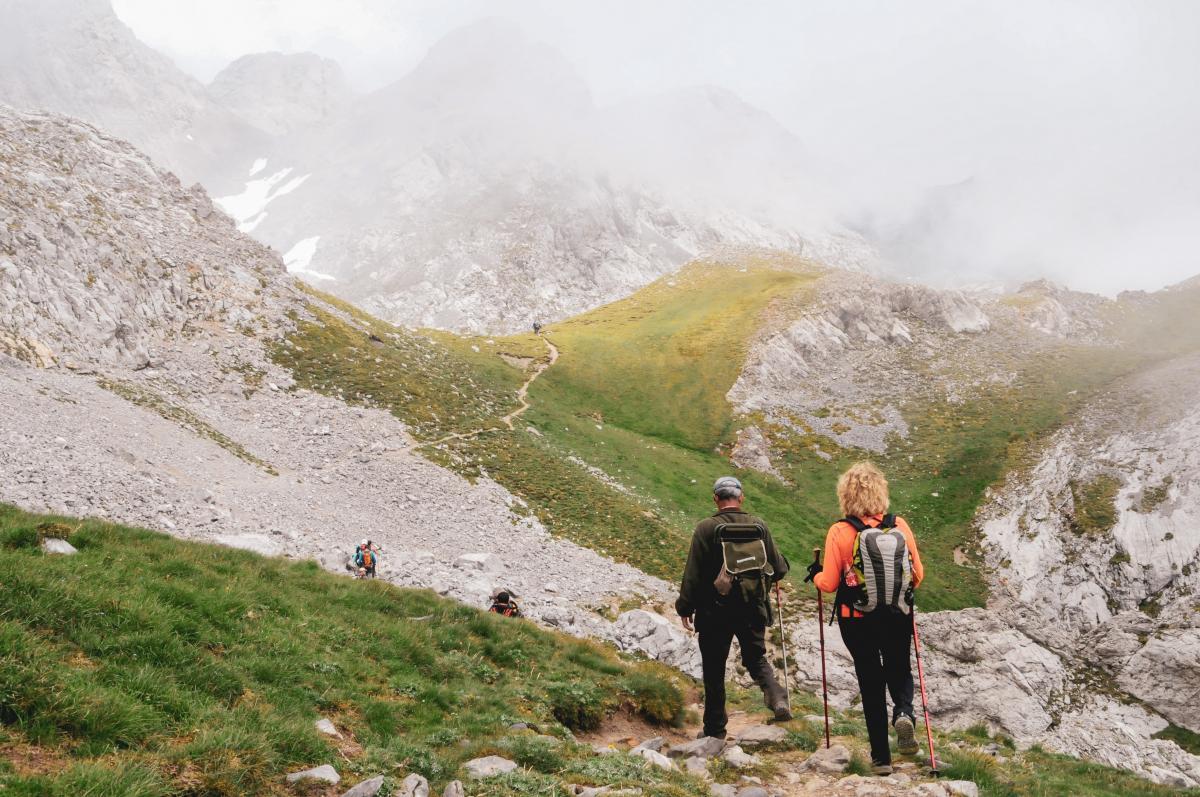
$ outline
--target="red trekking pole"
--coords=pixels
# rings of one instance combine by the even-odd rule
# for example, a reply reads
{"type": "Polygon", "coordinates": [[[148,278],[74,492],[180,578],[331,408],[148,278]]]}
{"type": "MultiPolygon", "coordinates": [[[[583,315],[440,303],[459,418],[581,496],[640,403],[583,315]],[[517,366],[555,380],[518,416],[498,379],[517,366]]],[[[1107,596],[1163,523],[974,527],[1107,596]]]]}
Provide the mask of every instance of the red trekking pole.
{"type": "MultiPolygon", "coordinates": [[[[818,621],[822,669],[822,687],[824,711],[824,720],[826,748],[830,747],[829,703],[828,699],[824,631],[823,594],[818,586],[816,590],[818,599],[818,621]]],[[[821,548],[814,548],[814,563],[819,565],[821,548]]]]}
{"type": "Polygon", "coordinates": [[[931,774],[935,776],[939,775],[935,756],[927,702],[926,691],[920,652],[919,639],[916,618],[916,610],[914,605],[912,612],[914,647],[916,658],[924,716],[930,760],[931,774]]]}

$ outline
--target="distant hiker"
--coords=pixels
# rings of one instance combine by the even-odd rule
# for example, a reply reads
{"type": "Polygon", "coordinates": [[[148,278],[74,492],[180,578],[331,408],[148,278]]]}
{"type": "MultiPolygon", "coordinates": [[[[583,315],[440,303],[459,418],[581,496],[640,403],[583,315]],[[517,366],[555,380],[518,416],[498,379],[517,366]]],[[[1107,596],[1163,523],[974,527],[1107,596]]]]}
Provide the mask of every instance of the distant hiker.
{"type": "Polygon", "coordinates": [[[540,322],[534,321],[532,326],[534,333],[540,335],[541,329],[542,329],[542,325],[540,322]]]}
{"type": "Polygon", "coordinates": [[[506,617],[519,617],[521,616],[519,607],[512,595],[508,590],[497,590],[492,597],[492,602],[488,612],[500,614],[506,617]]]}
{"type": "Polygon", "coordinates": [[[844,518],[833,525],[827,533],[823,567],[813,563],[806,578],[824,592],[836,594],[833,608],[843,640],[853,659],[871,747],[873,772],[886,775],[892,772],[885,690],[892,696],[892,723],[897,733],[897,747],[900,754],[911,755],[919,751],[915,737],[913,705],[914,687],[910,660],[913,590],[923,579],[923,569],[913,533],[903,518],[887,513],[889,507],[888,484],[882,472],[869,462],[856,463],[838,479],[837,494],[844,518]]]}
{"type": "Polygon", "coordinates": [[[363,539],[355,551],[354,560],[357,569],[357,578],[375,578],[380,548],[368,539],[363,539]]]}
{"type": "Polygon", "coordinates": [[[675,608],[686,631],[697,630],[702,661],[705,702],[702,735],[724,739],[726,734],[725,683],[726,665],[733,637],[738,638],[743,665],[763,692],[765,704],[779,721],[791,720],[786,689],[779,684],[766,658],[765,631],[771,622],[770,586],[788,573],[788,561],[777,549],[764,521],[742,510],[744,495],[740,480],[730,476],[718,478],[712,490],[717,512],[696,525],[675,608]]]}

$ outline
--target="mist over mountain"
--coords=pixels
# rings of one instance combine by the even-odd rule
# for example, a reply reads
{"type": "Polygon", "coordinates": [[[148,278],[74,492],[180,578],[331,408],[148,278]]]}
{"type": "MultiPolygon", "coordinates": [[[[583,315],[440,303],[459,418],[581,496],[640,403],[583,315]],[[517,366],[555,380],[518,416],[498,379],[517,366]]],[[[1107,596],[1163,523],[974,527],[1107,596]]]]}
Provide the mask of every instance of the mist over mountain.
{"type": "Polygon", "coordinates": [[[115,14],[106,0],[1,0],[0,17],[0,101],[19,108],[55,111],[93,122],[113,134],[132,141],[155,160],[175,172],[186,184],[199,181],[216,191],[221,188],[230,163],[239,162],[262,146],[264,137],[234,113],[213,101],[199,82],[181,71],[166,57],[143,44],[115,14]]]}
{"type": "Polygon", "coordinates": [[[309,53],[257,53],[241,57],[222,70],[208,87],[209,95],[217,102],[268,135],[279,136],[325,122],[340,113],[351,101],[353,94],[337,62],[309,53]]]}

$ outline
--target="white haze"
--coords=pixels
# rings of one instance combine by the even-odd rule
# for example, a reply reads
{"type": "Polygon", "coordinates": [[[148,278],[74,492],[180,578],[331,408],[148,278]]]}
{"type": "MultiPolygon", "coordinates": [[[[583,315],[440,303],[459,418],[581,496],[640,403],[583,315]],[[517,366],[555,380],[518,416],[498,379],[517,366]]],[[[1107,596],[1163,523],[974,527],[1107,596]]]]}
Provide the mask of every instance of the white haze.
{"type": "MultiPolygon", "coordinates": [[[[738,4],[698,0],[583,2],[468,0],[422,2],[277,0],[209,0],[204,4],[163,0],[115,0],[116,11],[139,36],[205,82],[237,55],[264,50],[314,51],[339,61],[358,90],[374,90],[403,76],[443,34],[485,16],[505,16],[566,55],[600,103],[654,110],[655,97],[687,85],[720,85],[771,115],[798,140],[795,158],[779,166],[788,175],[802,166],[808,173],[803,192],[792,179],[737,181],[739,164],[709,164],[712,174],[693,178],[759,204],[818,205],[872,233],[902,272],[934,281],[982,283],[1046,276],[1079,288],[1110,293],[1126,288],[1157,288],[1200,271],[1200,2],[928,2],[765,2],[738,4]]],[[[643,146],[623,153],[630,169],[665,170],[693,167],[671,142],[680,133],[648,125],[643,146]]],[[[782,134],[764,126],[773,153],[782,134]]],[[[728,135],[737,131],[694,131],[694,135],[728,135]]]]}

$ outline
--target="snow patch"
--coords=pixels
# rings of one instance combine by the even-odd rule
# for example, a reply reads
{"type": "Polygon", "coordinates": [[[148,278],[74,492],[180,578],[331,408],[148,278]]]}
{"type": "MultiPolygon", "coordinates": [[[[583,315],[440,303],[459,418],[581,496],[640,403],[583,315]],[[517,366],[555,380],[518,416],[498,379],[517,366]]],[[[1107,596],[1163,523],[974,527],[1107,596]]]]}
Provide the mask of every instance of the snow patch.
{"type": "Polygon", "coordinates": [[[248,177],[253,177],[265,168],[268,162],[267,158],[257,158],[254,162],[248,173],[248,177]]]}
{"type": "Polygon", "coordinates": [[[244,233],[249,233],[258,226],[267,215],[265,211],[249,220],[238,224],[238,230],[244,233]]]}
{"type": "Polygon", "coordinates": [[[244,223],[260,215],[269,203],[282,196],[293,191],[305,182],[311,174],[295,177],[280,185],[294,170],[289,167],[275,172],[267,177],[248,181],[242,193],[218,198],[214,202],[239,223],[244,223]]]}
{"type": "Polygon", "coordinates": [[[294,274],[301,274],[319,279],[335,281],[335,277],[321,272],[313,271],[308,268],[316,251],[320,236],[313,236],[299,241],[284,254],[283,259],[288,271],[294,274]]]}

